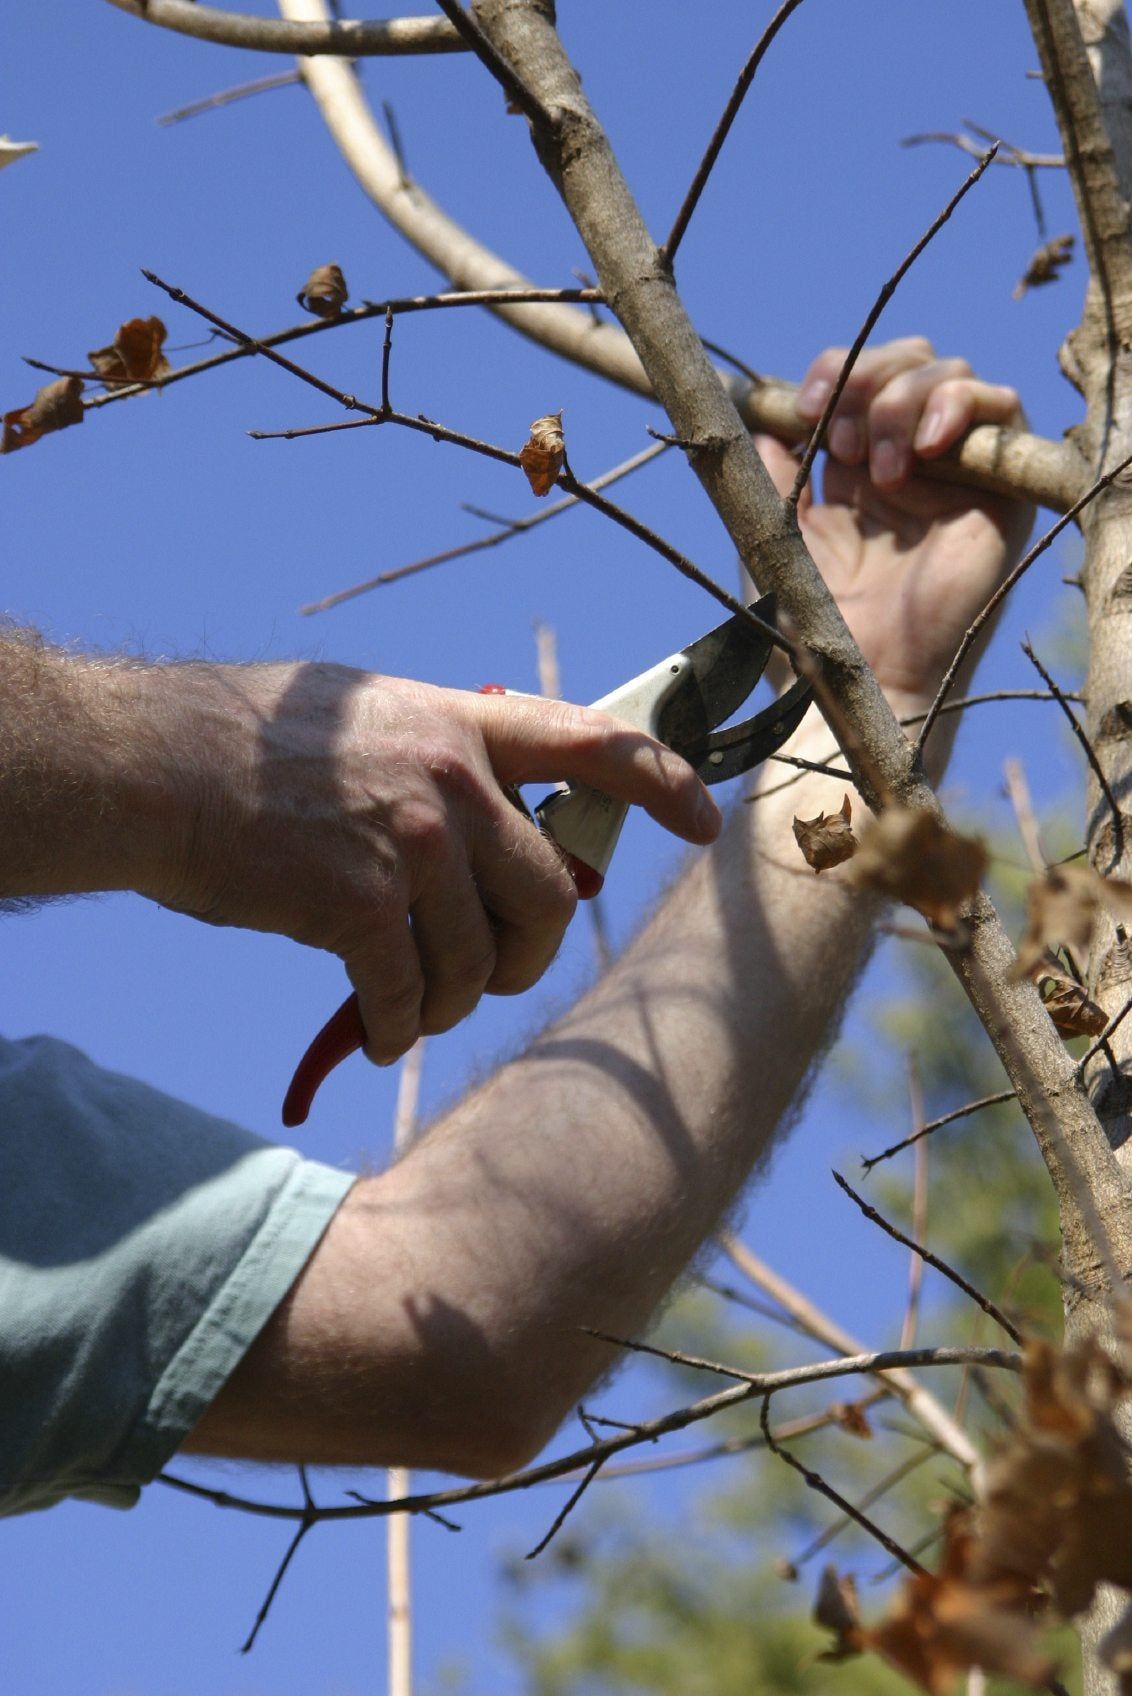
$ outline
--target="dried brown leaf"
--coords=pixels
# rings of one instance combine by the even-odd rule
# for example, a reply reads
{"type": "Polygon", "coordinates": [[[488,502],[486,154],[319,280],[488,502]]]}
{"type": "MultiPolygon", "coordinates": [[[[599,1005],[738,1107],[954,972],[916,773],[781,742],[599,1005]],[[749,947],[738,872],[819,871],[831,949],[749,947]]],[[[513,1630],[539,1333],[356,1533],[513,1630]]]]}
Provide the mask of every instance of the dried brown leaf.
{"type": "Polygon", "coordinates": [[[842,1431],[862,1439],[872,1439],[873,1430],[867,1417],[863,1404],[855,1402],[835,1403],[830,1410],[836,1423],[842,1431]]]}
{"type": "Polygon", "coordinates": [[[338,264],[330,263],[315,267],[295,299],[303,309],[320,318],[329,319],[337,317],[341,312],[348,298],[348,289],[342,272],[338,264]]]}
{"type": "Polygon", "coordinates": [[[83,421],[84,415],[81,399],[84,385],[81,377],[72,376],[60,378],[40,389],[29,405],[4,414],[0,453],[9,453],[33,444],[46,434],[83,421]]]}
{"type": "Polygon", "coordinates": [[[1108,1021],[1104,1010],[1089,997],[1084,987],[1068,979],[1053,982],[1043,993],[1043,1003],[1057,1029],[1067,1036],[1097,1036],[1105,1029],[1108,1021]]]}
{"type": "Polygon", "coordinates": [[[1118,879],[1104,879],[1088,866],[1070,864],[1048,868],[1041,877],[1032,880],[1027,893],[1026,927],[1019,944],[1015,977],[1042,977],[1041,963],[1048,949],[1066,946],[1083,949],[1090,943],[1098,905],[1103,905],[1115,920],[1126,923],[1132,922],[1132,884],[1118,879]]]}
{"type": "Polygon", "coordinates": [[[851,828],[851,801],[847,792],[840,810],[836,813],[823,813],[810,820],[804,820],[795,816],[793,820],[794,835],[804,858],[817,874],[838,865],[857,854],[858,841],[851,828]]]}
{"type": "Polygon", "coordinates": [[[864,1643],[933,1696],[944,1696],[960,1675],[974,1667],[1033,1685],[1043,1685],[1053,1672],[1052,1663],[1041,1647],[1037,1627],[1027,1608],[1027,1589],[1010,1579],[971,1581],[970,1568],[974,1542],[970,1510],[956,1507],[948,1516],[940,1572],[913,1575],[906,1583],[887,1619],[876,1629],[864,1632],[864,1643]]]}
{"type": "Polygon", "coordinates": [[[849,876],[859,886],[873,889],[911,905],[939,929],[952,929],[964,904],[976,894],[987,864],[987,853],[982,841],[955,833],[929,813],[894,806],[865,826],[849,876]]]}
{"type": "Polygon", "coordinates": [[[126,321],[119,327],[113,343],[103,348],[91,351],[88,355],[93,371],[109,387],[136,381],[153,381],[166,375],[171,368],[162,351],[167,331],[163,322],[154,315],[146,319],[138,318],[126,321]]]}
{"type": "Polygon", "coordinates": [[[1021,299],[1029,288],[1043,285],[1057,280],[1060,271],[1071,261],[1075,238],[1072,234],[1063,234],[1052,238],[1037,249],[1013,291],[1013,298],[1021,299]]]}
{"type": "Polygon", "coordinates": [[[542,416],[531,423],[529,439],[520,452],[519,460],[534,494],[540,497],[548,495],[553,487],[562,467],[565,452],[561,410],[555,414],[542,416]]]}
{"type": "Polygon", "coordinates": [[[818,1659],[827,1662],[837,1662],[861,1653],[865,1645],[859,1614],[856,1585],[852,1575],[839,1575],[835,1567],[828,1565],[823,1570],[813,1613],[815,1623],[833,1633],[835,1641],[818,1659]]]}
{"type": "Polygon", "coordinates": [[[996,1583],[1009,1579],[1021,1585],[1046,1585],[1060,1613],[1068,1619],[1088,1606],[1098,1583],[1109,1582],[1132,1590],[1132,1489],[1125,1448],[1116,1424],[1115,1410],[1129,1392],[1128,1379],[1094,1338],[1063,1351],[1041,1342],[1029,1342],[1024,1354],[1025,1412],[1009,1442],[987,1467],[984,1503],[980,1513],[978,1549],[971,1573],[976,1582],[996,1583]]]}

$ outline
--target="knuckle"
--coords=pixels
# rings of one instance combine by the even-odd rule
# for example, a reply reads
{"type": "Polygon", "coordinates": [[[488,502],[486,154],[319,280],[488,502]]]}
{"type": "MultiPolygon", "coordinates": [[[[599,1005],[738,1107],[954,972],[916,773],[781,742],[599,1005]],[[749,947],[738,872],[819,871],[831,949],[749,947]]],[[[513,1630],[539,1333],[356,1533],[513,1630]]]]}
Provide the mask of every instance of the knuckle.
{"type": "Polygon", "coordinates": [[[893,350],[906,354],[922,363],[933,361],[936,357],[933,343],[927,338],[921,335],[915,335],[895,340],[892,346],[893,350]]]}
{"type": "Polygon", "coordinates": [[[446,811],[437,797],[421,796],[402,803],[396,817],[395,832],[413,861],[429,866],[436,865],[446,856],[449,840],[449,822],[446,811]]]}

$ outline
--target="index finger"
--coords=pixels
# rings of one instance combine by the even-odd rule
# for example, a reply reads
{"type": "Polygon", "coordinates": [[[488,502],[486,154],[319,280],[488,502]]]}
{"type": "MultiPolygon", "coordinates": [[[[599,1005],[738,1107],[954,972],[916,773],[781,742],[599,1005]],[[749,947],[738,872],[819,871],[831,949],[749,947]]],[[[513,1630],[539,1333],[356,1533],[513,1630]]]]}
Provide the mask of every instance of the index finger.
{"type": "Polygon", "coordinates": [[[618,800],[642,806],[659,824],[691,843],[704,844],[715,840],[723,823],[720,811],[689,763],[665,745],[605,713],[563,702],[515,695],[465,695],[463,699],[479,727],[496,777],[504,784],[568,780],[580,781],[618,800]]]}

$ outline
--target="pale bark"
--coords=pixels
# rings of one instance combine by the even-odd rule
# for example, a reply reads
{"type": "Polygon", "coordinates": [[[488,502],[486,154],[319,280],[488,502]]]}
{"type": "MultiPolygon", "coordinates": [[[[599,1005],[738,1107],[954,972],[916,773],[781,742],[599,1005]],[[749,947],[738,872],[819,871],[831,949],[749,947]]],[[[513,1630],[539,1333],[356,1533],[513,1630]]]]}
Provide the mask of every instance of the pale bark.
{"type": "Polygon", "coordinates": [[[268,52],[365,56],[386,56],[468,51],[464,42],[446,18],[412,18],[366,21],[324,19],[301,24],[265,19],[197,4],[192,0],[109,0],[110,4],[131,15],[177,33],[223,45],[268,52]]]}
{"type": "MultiPolygon", "coordinates": [[[[1132,374],[1128,346],[1132,312],[1132,228],[1128,209],[1132,185],[1132,54],[1124,5],[1110,0],[1027,0],[1027,9],[1063,142],[1091,265],[1083,318],[1062,349],[1062,367],[1084,396],[1087,419],[1075,433],[1075,445],[1091,471],[1117,462],[1132,449],[1132,374]]],[[[1124,852],[1119,856],[1114,821],[1094,776],[1088,776],[1086,830],[1090,861],[1102,874],[1127,876],[1132,859],[1132,815],[1125,811],[1132,775],[1132,496],[1118,481],[1084,515],[1085,564],[1081,575],[1088,616],[1087,729],[1124,822],[1124,852]]],[[[1087,1084],[1101,1122],[1125,1174],[1132,1168],[1132,1092],[1126,1070],[1132,1055],[1132,1035],[1122,1025],[1111,1043],[1122,1073],[1115,1078],[1103,1054],[1091,1066],[1087,1084]]],[[[1111,1015],[1132,991],[1132,956],[1106,915],[1098,921],[1089,972],[1091,994],[1111,1015]]],[[[1087,1696],[1114,1696],[1118,1683],[1097,1658],[1099,1642],[1127,1607],[1127,1596],[1104,1586],[1081,1627],[1084,1685],[1087,1696]]],[[[1102,1303],[1088,1301],[1067,1309],[1068,1330],[1077,1334],[1105,1322],[1102,1303]]]]}

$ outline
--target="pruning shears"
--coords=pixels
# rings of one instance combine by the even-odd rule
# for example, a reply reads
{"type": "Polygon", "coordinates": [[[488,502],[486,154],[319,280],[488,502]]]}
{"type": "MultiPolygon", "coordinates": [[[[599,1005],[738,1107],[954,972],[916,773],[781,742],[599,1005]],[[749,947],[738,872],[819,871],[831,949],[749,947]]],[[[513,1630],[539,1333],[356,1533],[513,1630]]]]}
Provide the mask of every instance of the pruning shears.
{"type": "MultiPolygon", "coordinates": [[[[686,759],[706,785],[740,776],[778,750],[798,726],[812,700],[812,685],[800,678],[770,706],[735,726],[717,729],[743,705],[763,673],[774,645],[775,597],[769,594],[750,607],[763,627],[739,613],[591,705],[662,742],[686,759]]],[[[583,900],[599,893],[628,812],[628,805],[584,784],[566,783],[539,803],[528,817],[558,846],[583,900]]],[[[337,1064],[364,1044],[365,1032],[356,995],[351,995],[314,1038],[296,1069],[283,1104],[282,1119],[287,1128],[304,1123],[319,1085],[337,1064]]],[[[498,685],[486,685],[484,692],[514,694],[498,685]]],[[[516,790],[507,794],[527,813],[516,790]]]]}

